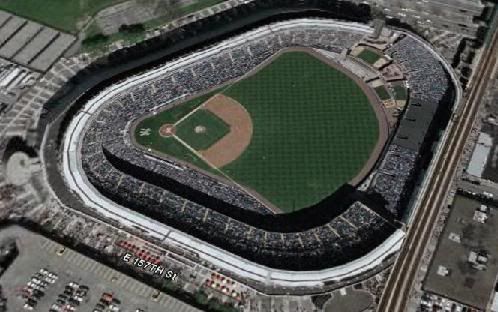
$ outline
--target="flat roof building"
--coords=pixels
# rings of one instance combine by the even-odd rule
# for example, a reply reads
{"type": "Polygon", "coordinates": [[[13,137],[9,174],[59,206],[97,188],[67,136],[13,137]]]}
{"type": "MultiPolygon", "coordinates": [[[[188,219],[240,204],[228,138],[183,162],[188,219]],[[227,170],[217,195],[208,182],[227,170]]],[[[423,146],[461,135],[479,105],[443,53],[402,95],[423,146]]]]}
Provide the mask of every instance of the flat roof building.
{"type": "Polygon", "coordinates": [[[457,196],[455,200],[445,227],[442,233],[424,284],[424,290],[469,306],[483,310],[487,310],[490,306],[493,298],[496,278],[498,273],[497,251],[498,239],[498,229],[496,225],[498,221],[497,208],[483,205],[478,201],[461,196],[457,196]]]}
{"type": "Polygon", "coordinates": [[[362,0],[361,2],[369,4],[379,8],[384,13],[387,18],[395,18],[414,27],[429,28],[439,29],[464,35],[471,38],[475,37],[478,27],[480,26],[478,18],[482,16],[486,7],[491,5],[491,1],[481,0],[438,0],[424,1],[402,0],[362,0]]]}

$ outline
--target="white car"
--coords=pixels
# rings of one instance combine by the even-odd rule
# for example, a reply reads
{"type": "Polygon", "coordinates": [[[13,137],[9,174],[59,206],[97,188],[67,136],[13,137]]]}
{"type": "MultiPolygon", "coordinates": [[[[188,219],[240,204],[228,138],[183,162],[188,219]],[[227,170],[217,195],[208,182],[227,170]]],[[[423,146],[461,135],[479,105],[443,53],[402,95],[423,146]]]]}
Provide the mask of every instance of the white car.
{"type": "Polygon", "coordinates": [[[116,312],[120,311],[120,308],[117,306],[113,304],[112,303],[109,307],[110,310],[114,312],[116,312]]]}
{"type": "Polygon", "coordinates": [[[51,278],[48,276],[47,275],[44,279],[44,281],[45,281],[52,284],[55,283],[56,279],[51,278]]]}
{"type": "Polygon", "coordinates": [[[27,303],[24,304],[24,309],[29,310],[33,310],[34,307],[31,305],[27,303]]]}
{"type": "Polygon", "coordinates": [[[37,284],[32,282],[28,282],[27,285],[29,287],[32,289],[41,290],[41,289],[40,285],[37,284]]]}

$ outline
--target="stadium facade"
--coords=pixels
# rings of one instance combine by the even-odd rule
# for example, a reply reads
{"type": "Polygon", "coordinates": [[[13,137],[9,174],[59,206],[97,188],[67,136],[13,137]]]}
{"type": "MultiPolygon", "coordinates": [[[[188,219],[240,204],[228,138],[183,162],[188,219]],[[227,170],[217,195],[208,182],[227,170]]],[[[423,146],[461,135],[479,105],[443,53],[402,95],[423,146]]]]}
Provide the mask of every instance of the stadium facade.
{"type": "MultiPolygon", "coordinates": [[[[404,233],[397,225],[412,195],[419,167],[427,163],[430,150],[439,126],[439,115],[444,115],[460,97],[455,77],[447,63],[426,43],[414,35],[401,31],[392,31],[383,53],[403,69],[409,91],[408,104],[388,144],[369,177],[366,189],[360,190],[349,185],[321,205],[309,208],[294,216],[273,217],[261,204],[246,196],[232,185],[224,184],[185,166],[146,155],[131,144],[127,135],[132,119],[149,111],[159,103],[166,104],[241,76],[280,50],[291,47],[301,47],[313,49],[331,58],[340,58],[359,42],[373,33],[373,29],[366,25],[327,19],[306,18],[268,24],[229,38],[133,76],[127,77],[103,89],[95,97],[76,97],[60,130],[63,178],[71,193],[80,199],[85,209],[121,226],[138,229],[152,240],[178,246],[226,271],[261,284],[285,287],[321,287],[328,283],[349,280],[373,270],[399,249],[404,233]],[[151,84],[162,87],[155,95],[146,91],[151,84]],[[294,221],[308,215],[310,221],[303,224],[294,221]],[[333,213],[324,213],[324,207],[331,205],[333,213]],[[264,221],[256,224],[255,219],[264,221]]],[[[42,147],[50,149],[49,138],[45,135],[42,147]]],[[[45,156],[44,162],[58,161],[45,156]]]]}

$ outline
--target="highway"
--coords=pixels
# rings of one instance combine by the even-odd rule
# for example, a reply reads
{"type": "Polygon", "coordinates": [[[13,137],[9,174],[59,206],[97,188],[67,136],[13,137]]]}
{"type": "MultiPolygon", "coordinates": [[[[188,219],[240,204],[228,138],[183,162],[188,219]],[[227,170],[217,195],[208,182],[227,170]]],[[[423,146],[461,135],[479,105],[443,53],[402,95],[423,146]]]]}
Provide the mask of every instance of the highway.
{"type": "Polygon", "coordinates": [[[401,250],[393,267],[377,309],[380,312],[403,312],[409,310],[410,293],[418,274],[423,255],[434,229],[440,211],[445,205],[445,201],[449,192],[466,142],[477,114],[480,101],[483,96],[496,63],[498,54],[498,34],[495,30],[489,45],[485,47],[467,94],[462,100],[460,114],[454,118],[449,130],[446,141],[442,143],[442,151],[440,156],[436,161],[434,174],[430,177],[424,193],[420,195],[421,199],[415,210],[412,222],[408,225],[407,234],[401,250]]]}

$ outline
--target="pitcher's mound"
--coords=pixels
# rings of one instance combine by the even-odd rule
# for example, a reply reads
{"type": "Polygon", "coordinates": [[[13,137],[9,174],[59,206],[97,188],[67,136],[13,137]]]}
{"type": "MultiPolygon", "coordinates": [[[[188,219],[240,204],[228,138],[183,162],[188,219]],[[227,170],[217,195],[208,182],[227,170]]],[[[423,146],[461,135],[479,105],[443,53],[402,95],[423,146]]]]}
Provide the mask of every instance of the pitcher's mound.
{"type": "Polygon", "coordinates": [[[200,134],[205,133],[206,131],[206,127],[204,126],[198,125],[200,126],[196,126],[194,129],[195,133],[200,134]]]}
{"type": "Polygon", "coordinates": [[[216,168],[220,168],[230,163],[238,158],[246,149],[250,143],[253,132],[253,126],[251,117],[245,108],[238,102],[232,98],[221,94],[217,94],[209,99],[204,105],[203,108],[208,110],[216,115],[230,126],[230,132],[217,142],[207,149],[200,152],[205,159],[216,168]]]}

